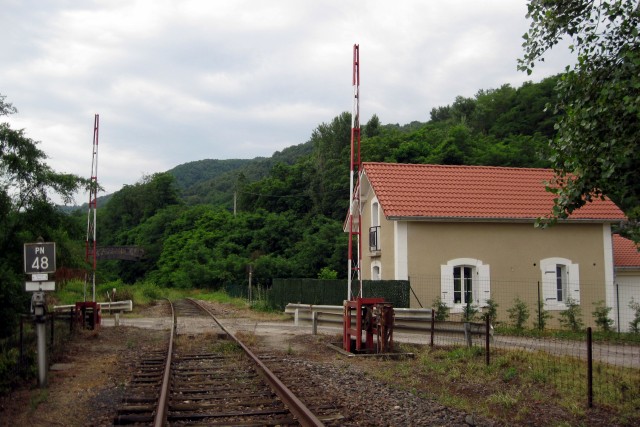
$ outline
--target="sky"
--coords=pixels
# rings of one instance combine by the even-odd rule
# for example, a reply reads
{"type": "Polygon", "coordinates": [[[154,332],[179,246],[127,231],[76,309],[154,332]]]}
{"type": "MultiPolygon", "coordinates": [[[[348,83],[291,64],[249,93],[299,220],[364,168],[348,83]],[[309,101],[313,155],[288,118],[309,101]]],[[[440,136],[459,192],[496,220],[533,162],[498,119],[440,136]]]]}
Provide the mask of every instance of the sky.
{"type": "MultiPolygon", "coordinates": [[[[515,87],[558,73],[571,62],[567,48],[558,47],[529,75],[517,70],[517,59],[522,56],[522,36],[530,25],[526,17],[526,0],[402,0],[396,1],[316,0],[179,0],[0,0],[0,91],[19,113],[0,119],[25,132],[49,156],[47,163],[58,172],[76,174],[88,178],[91,174],[94,115],[99,113],[98,181],[108,194],[145,176],[196,160],[267,157],[282,149],[308,141],[314,129],[343,112],[353,110],[353,44],[360,45],[360,121],[365,124],[375,113],[383,124],[428,121],[431,108],[451,104],[457,95],[472,97],[481,89],[493,89],[508,83],[515,87]]],[[[75,201],[83,203],[84,194],[75,201]]]]}

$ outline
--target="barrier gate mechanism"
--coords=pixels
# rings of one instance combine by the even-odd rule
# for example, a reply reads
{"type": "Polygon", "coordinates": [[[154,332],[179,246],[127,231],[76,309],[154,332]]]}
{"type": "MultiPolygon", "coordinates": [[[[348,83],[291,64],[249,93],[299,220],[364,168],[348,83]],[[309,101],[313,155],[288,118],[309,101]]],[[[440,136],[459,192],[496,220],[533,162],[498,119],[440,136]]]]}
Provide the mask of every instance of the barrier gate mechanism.
{"type": "Polygon", "coordinates": [[[385,353],[393,351],[393,337],[394,311],[391,303],[385,302],[384,298],[365,298],[359,297],[354,300],[344,301],[343,342],[343,350],[354,353],[385,353]],[[355,319],[355,326],[351,323],[355,319]]]}
{"type": "Polygon", "coordinates": [[[100,303],[87,301],[85,302],[75,302],[75,320],[78,325],[84,329],[97,330],[101,323],[101,308],[99,304],[100,303]]]}

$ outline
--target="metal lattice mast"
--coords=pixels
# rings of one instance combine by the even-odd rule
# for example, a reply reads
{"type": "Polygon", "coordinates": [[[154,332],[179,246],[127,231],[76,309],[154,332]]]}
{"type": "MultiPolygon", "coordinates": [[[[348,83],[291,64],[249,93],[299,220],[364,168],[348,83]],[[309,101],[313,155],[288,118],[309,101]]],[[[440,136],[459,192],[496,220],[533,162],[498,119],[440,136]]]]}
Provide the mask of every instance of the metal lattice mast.
{"type": "MultiPolygon", "coordinates": [[[[97,259],[96,254],[97,243],[96,236],[97,203],[98,181],[97,183],[98,163],[98,147],[99,125],[99,115],[95,113],[94,121],[92,165],[90,183],[89,207],[88,211],[87,224],[86,251],[86,261],[90,266],[91,269],[87,276],[91,280],[92,286],[92,302],[96,301],[95,289],[96,263],[97,259]]],[[[86,289],[88,279],[85,283],[85,302],[86,300],[86,289]]]]}
{"type": "Polygon", "coordinates": [[[348,299],[353,300],[352,282],[355,278],[358,282],[358,296],[362,297],[361,252],[361,215],[360,182],[359,176],[361,169],[359,104],[360,93],[359,95],[360,76],[359,61],[359,45],[355,44],[353,50],[353,66],[352,77],[354,92],[351,137],[350,189],[350,199],[348,221],[349,231],[348,254],[348,299]],[[354,245],[356,253],[354,257],[354,245]]]}

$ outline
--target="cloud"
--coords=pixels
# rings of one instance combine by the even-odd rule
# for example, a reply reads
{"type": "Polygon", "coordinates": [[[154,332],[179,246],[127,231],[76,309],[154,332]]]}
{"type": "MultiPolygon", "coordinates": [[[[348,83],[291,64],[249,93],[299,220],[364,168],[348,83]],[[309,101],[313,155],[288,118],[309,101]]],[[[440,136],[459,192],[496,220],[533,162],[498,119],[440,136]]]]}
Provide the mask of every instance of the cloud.
{"type": "MultiPolygon", "coordinates": [[[[384,124],[428,120],[430,108],[452,103],[457,95],[472,96],[480,89],[496,88],[505,83],[517,85],[531,78],[516,70],[516,59],[521,56],[521,37],[527,29],[526,0],[451,0],[444,2],[409,0],[401,2],[340,0],[309,2],[291,0],[214,2],[202,0],[95,0],[82,2],[64,1],[6,0],[0,20],[3,36],[3,62],[0,68],[0,92],[21,111],[8,120],[41,142],[55,170],[87,176],[90,171],[93,114],[101,114],[100,180],[110,193],[146,174],[167,170],[181,163],[208,158],[248,158],[271,155],[275,151],[307,141],[315,127],[352,108],[352,44],[360,43],[362,122],[376,113],[384,124]]],[[[536,70],[535,80],[560,71],[570,59],[561,48],[536,70]]]]}

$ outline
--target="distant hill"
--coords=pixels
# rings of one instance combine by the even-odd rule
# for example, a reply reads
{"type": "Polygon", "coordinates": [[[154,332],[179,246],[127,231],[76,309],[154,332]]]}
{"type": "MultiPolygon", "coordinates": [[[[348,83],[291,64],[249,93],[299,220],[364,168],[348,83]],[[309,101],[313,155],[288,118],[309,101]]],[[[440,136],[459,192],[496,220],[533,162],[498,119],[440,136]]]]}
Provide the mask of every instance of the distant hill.
{"type": "Polygon", "coordinates": [[[185,163],[166,171],[175,177],[178,188],[187,204],[193,204],[207,203],[232,207],[234,190],[239,177],[244,177],[248,182],[259,180],[267,176],[272,167],[277,163],[294,164],[301,158],[310,154],[314,148],[310,141],[305,143],[292,146],[276,152],[270,157],[257,157],[253,159],[230,159],[224,160],[208,159],[185,163]]]}

